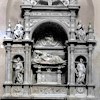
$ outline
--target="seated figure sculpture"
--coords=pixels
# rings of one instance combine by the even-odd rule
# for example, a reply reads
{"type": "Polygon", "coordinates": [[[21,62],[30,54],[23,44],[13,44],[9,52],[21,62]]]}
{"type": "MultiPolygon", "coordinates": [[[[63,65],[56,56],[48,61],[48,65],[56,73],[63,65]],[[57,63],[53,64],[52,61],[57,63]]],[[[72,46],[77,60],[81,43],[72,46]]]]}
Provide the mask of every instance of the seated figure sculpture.
{"type": "Polygon", "coordinates": [[[42,52],[38,50],[36,51],[35,52],[36,56],[34,57],[33,62],[39,64],[62,64],[66,62],[60,57],[59,56],[50,54],[45,52],[42,52]]]}
{"type": "Polygon", "coordinates": [[[77,32],[76,36],[79,41],[85,41],[86,39],[86,33],[82,24],[81,25],[81,21],[79,21],[77,25],[77,32]]]}
{"type": "Polygon", "coordinates": [[[18,21],[18,22],[15,27],[14,29],[14,33],[13,38],[17,40],[19,40],[23,38],[23,32],[24,34],[23,29],[23,24],[22,26],[21,21],[18,21]]]}

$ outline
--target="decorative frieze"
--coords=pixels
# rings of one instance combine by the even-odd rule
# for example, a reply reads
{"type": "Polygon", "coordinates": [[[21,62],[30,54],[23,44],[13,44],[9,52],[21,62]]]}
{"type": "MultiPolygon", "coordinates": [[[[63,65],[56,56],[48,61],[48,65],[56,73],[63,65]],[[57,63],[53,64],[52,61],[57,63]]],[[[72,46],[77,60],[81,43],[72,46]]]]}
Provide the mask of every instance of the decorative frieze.
{"type": "Polygon", "coordinates": [[[30,16],[34,16],[33,17],[37,16],[46,17],[46,16],[48,17],[52,16],[50,17],[55,17],[53,16],[58,17],[65,17],[63,16],[67,17],[71,15],[70,12],[31,12],[30,16]]]}
{"type": "Polygon", "coordinates": [[[22,54],[24,50],[24,48],[18,47],[19,48],[15,47],[13,48],[12,49],[12,53],[18,54],[22,54]]]}
{"type": "Polygon", "coordinates": [[[32,87],[31,93],[34,94],[67,94],[67,89],[64,87],[43,87],[45,86],[39,87],[36,86],[32,87]]]}

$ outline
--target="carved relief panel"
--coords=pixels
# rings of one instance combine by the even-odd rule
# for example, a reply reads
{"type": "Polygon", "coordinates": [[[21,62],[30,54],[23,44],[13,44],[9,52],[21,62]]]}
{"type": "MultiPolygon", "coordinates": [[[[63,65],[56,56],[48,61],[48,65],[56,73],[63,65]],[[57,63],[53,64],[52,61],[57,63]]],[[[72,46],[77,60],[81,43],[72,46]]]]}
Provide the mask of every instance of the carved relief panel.
{"type": "Polygon", "coordinates": [[[15,97],[21,97],[23,94],[24,88],[23,90],[22,86],[13,86],[11,89],[11,95],[15,97]]]}

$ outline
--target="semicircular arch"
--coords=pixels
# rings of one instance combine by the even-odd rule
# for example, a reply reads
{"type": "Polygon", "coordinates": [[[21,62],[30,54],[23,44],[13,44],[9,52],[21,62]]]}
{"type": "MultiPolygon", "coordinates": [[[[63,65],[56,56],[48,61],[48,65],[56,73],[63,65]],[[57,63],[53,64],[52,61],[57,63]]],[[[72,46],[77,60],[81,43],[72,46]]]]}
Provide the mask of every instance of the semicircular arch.
{"type": "MultiPolygon", "coordinates": [[[[39,22],[38,22],[31,28],[30,37],[32,40],[33,36],[33,35],[37,28],[40,26],[40,27],[44,24],[48,23],[52,23],[52,25],[57,25],[61,28],[66,35],[68,40],[69,38],[69,30],[68,25],[64,24],[66,23],[61,22],[58,20],[54,20],[48,19],[50,20],[46,19],[48,20],[43,20],[39,22]]],[[[54,26],[52,26],[52,27],[53,27],[54,26]]]]}

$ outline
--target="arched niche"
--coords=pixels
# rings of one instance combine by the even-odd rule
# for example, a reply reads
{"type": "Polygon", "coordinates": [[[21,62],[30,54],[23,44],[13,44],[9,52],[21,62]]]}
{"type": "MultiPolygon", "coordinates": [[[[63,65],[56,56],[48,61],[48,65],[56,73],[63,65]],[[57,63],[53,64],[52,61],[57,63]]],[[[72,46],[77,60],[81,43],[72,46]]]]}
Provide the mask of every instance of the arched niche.
{"type": "Polygon", "coordinates": [[[85,56],[81,55],[80,55],[76,57],[75,62],[75,83],[80,85],[84,84],[85,86],[87,79],[86,80],[87,77],[87,58],[85,56]]]}
{"type": "Polygon", "coordinates": [[[24,58],[20,55],[15,55],[12,59],[12,70],[13,68],[12,78],[13,84],[23,84],[24,80],[24,58]]]}
{"type": "MultiPolygon", "coordinates": [[[[44,48],[50,49],[50,46],[52,49],[52,47],[56,49],[52,52],[55,56],[58,52],[59,56],[60,56],[65,59],[69,58],[68,57],[67,55],[66,57],[67,50],[65,53],[64,49],[65,51],[64,47],[65,49],[65,42],[68,41],[68,34],[66,29],[65,31],[65,26],[63,29],[63,26],[55,22],[47,21],[49,22],[46,22],[42,23],[35,28],[31,36],[31,37],[33,41],[33,46],[37,48],[40,48],[40,50],[42,46],[42,50],[44,48]],[[59,50],[56,52],[55,50],[59,48],[63,50],[59,50]]],[[[48,51],[51,53],[51,52],[49,49],[48,51]]]]}
{"type": "Polygon", "coordinates": [[[81,55],[80,55],[76,57],[75,61],[79,61],[80,58],[82,58],[85,63],[87,62],[87,58],[85,56],[81,55]]]}
{"type": "Polygon", "coordinates": [[[12,59],[13,60],[19,57],[20,57],[21,60],[24,61],[24,59],[22,55],[16,54],[18,55],[14,55],[12,59]]]}

